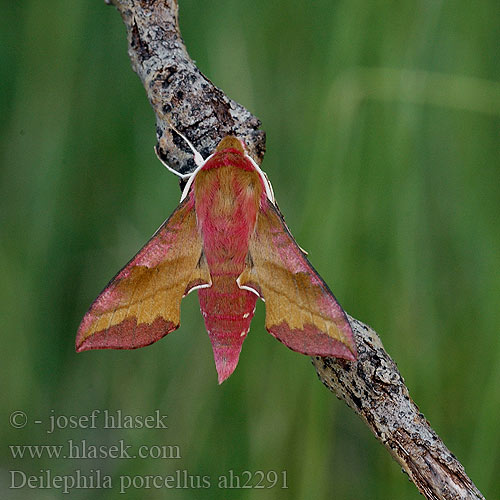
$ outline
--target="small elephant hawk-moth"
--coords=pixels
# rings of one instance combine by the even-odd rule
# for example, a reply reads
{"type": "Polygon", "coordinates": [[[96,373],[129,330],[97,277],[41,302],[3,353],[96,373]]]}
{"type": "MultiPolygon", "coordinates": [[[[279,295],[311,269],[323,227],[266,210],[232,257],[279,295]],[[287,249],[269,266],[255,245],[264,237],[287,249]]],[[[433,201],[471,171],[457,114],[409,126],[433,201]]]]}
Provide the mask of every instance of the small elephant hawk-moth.
{"type": "Polygon", "coordinates": [[[232,135],[222,139],[212,155],[205,160],[195,152],[196,170],[187,179],[178,207],[137,254],[111,281],[93,303],[81,322],[76,339],[77,352],[93,349],[134,349],[152,344],[180,326],[180,301],[191,291],[198,289],[200,307],[212,346],[219,384],[231,375],[237,365],[243,342],[248,334],[257,299],[265,301],[266,315],[265,324],[267,331],[292,350],[308,355],[331,356],[353,361],[357,358],[354,337],[345,313],[325,283],[312,266],[290,233],[275,202],[272,187],[266,175],[247,153],[244,142],[232,135]]]}

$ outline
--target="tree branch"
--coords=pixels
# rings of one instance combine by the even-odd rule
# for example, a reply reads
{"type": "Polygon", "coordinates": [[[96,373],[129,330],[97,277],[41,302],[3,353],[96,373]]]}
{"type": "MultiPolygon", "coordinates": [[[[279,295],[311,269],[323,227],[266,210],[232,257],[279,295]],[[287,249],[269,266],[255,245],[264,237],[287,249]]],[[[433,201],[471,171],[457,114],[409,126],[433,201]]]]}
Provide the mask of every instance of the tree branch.
{"type": "Polygon", "coordinates": [[[258,129],[262,123],[241,105],[230,99],[201,73],[189,56],[180,34],[178,19],[178,5],[176,0],[108,0],[118,9],[127,28],[130,57],[133,69],[141,79],[156,115],[157,125],[158,154],[171,167],[183,175],[196,169],[192,154],[185,142],[171,129],[170,124],[187,137],[204,158],[210,155],[223,137],[232,134],[244,139],[253,158],[260,163],[265,151],[265,133],[258,129]]]}
{"type": "Polygon", "coordinates": [[[429,423],[413,401],[395,363],[385,350],[380,339],[375,331],[358,320],[348,316],[355,337],[358,350],[358,360],[354,363],[334,358],[312,358],[319,377],[325,386],[357,413],[401,466],[424,496],[429,499],[480,499],[484,498],[466,474],[464,468],[431,427],[429,423]]]}
{"type": "MultiPolygon", "coordinates": [[[[265,132],[258,130],[260,121],[239,104],[230,99],[201,73],[190,58],[180,34],[178,19],[178,5],[176,0],[106,0],[116,6],[122,17],[128,31],[129,53],[133,68],[143,83],[157,119],[158,150],[161,158],[181,174],[192,172],[195,167],[191,153],[183,140],[171,129],[170,124],[187,137],[204,157],[208,156],[223,137],[231,133],[245,140],[251,155],[260,163],[265,151],[265,132]]],[[[464,468],[445,446],[412,400],[396,365],[384,349],[376,332],[356,319],[349,317],[357,343],[359,358],[355,363],[333,358],[312,358],[319,377],[325,386],[343,400],[358,414],[406,472],[422,494],[429,499],[480,499],[484,498],[466,474],[464,468]]]]}

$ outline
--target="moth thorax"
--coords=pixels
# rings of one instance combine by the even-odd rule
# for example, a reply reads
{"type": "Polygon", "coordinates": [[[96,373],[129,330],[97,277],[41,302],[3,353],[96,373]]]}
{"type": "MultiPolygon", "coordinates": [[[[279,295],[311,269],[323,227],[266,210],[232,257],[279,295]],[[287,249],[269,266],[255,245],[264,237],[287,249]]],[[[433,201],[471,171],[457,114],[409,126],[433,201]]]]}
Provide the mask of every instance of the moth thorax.
{"type": "Polygon", "coordinates": [[[243,141],[242,141],[234,136],[228,135],[221,140],[216,148],[216,153],[228,149],[235,149],[243,153],[245,152],[245,147],[243,141]]]}

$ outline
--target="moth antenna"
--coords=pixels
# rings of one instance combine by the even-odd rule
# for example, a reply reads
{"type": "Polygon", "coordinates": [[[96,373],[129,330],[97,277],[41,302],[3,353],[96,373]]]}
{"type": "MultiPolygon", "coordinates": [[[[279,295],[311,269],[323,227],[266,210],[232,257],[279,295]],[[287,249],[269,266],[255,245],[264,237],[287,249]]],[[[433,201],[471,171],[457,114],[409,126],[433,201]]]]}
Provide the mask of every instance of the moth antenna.
{"type": "Polygon", "coordinates": [[[166,163],[160,155],[158,145],[155,145],[154,148],[155,153],[157,157],[164,167],[165,167],[170,171],[179,177],[184,180],[188,179],[192,174],[192,173],[183,174],[174,169],[167,163],[166,163]]]}
{"type": "Polygon", "coordinates": [[[194,147],[190,141],[181,133],[169,122],[169,124],[170,128],[174,131],[186,142],[193,153],[194,158],[193,158],[195,163],[198,167],[202,166],[205,162],[205,160],[202,156],[194,147]]]}
{"type": "Polygon", "coordinates": [[[267,197],[271,201],[273,205],[276,205],[273,188],[266,173],[262,170],[252,157],[246,153],[245,156],[252,164],[263,181],[267,197]]]}

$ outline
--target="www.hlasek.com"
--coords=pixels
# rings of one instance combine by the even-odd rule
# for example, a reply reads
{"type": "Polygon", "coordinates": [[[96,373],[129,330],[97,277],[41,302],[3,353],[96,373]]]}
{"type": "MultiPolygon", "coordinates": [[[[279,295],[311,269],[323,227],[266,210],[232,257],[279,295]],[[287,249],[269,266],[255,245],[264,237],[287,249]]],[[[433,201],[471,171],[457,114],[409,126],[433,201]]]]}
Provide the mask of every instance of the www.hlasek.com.
{"type": "Polygon", "coordinates": [[[78,440],[68,439],[64,444],[44,445],[9,445],[10,452],[13,459],[40,459],[44,458],[55,459],[149,459],[181,459],[181,450],[179,445],[156,444],[150,445],[142,445],[134,447],[121,439],[112,444],[93,444],[84,439],[78,440]]]}
{"type": "Polygon", "coordinates": [[[187,470],[176,470],[172,474],[160,475],[121,475],[114,478],[98,469],[91,469],[87,472],[82,472],[79,468],[70,474],[55,474],[49,469],[43,470],[37,475],[29,475],[19,470],[10,470],[10,489],[19,489],[23,488],[36,489],[54,489],[66,494],[76,489],[108,489],[117,488],[121,495],[131,490],[148,489],[207,489],[213,487],[221,489],[268,489],[276,487],[284,489],[288,488],[286,470],[278,472],[273,470],[265,471],[258,470],[254,471],[245,470],[238,473],[233,470],[213,478],[209,475],[190,474],[187,470]]]}

